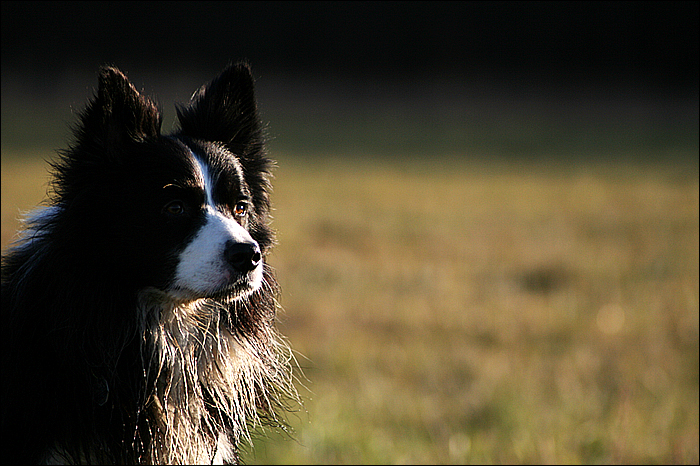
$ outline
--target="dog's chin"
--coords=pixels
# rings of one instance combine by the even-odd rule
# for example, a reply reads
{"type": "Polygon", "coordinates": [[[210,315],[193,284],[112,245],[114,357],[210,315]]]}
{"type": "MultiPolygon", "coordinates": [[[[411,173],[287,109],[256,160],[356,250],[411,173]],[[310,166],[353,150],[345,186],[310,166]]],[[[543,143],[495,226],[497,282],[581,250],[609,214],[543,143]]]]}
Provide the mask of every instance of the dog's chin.
{"type": "Polygon", "coordinates": [[[246,278],[237,281],[222,288],[200,294],[194,293],[197,298],[204,298],[228,300],[233,300],[235,301],[245,299],[261,287],[261,282],[252,281],[246,278]]]}
{"type": "Polygon", "coordinates": [[[261,268],[244,275],[240,275],[234,280],[227,280],[222,283],[216,283],[211,286],[204,289],[198,289],[180,285],[171,287],[163,291],[169,300],[177,302],[184,302],[193,301],[201,299],[210,299],[226,301],[237,301],[245,299],[262,287],[263,280],[261,268]]]}

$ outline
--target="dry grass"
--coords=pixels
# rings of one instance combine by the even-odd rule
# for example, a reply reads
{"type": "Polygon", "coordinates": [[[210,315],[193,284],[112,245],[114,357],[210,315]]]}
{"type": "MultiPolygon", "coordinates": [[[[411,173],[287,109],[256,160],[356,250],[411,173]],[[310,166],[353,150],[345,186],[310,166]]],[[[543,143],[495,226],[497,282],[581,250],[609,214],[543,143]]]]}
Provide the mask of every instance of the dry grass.
{"type": "MultiPolygon", "coordinates": [[[[306,410],[291,417],[295,441],[278,436],[257,441],[253,451],[243,455],[247,463],[466,463],[477,462],[578,463],[698,463],[698,176],[682,167],[643,167],[621,164],[578,165],[569,167],[487,165],[450,160],[397,162],[282,158],[275,182],[275,224],[281,241],[271,259],[284,290],[281,328],[298,352],[307,377],[306,410]]],[[[12,236],[17,208],[26,209],[43,197],[46,168],[2,155],[2,245],[12,236]]]]}

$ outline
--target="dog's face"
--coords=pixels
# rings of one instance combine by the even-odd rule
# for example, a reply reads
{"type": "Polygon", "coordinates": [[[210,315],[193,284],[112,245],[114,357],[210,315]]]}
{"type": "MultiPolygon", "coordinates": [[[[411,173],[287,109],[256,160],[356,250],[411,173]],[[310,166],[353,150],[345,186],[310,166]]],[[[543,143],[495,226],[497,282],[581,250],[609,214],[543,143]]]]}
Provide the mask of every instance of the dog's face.
{"type": "Polygon", "coordinates": [[[160,135],[160,113],[152,102],[137,92],[122,73],[112,68],[102,69],[97,96],[85,111],[77,132],[78,142],[57,166],[58,178],[55,188],[67,217],[90,216],[90,232],[68,232],[86,255],[94,254],[109,278],[129,281],[139,289],[156,288],[176,300],[223,296],[238,298],[246,296],[260,287],[264,280],[264,258],[274,239],[266,218],[269,210],[268,180],[271,161],[264,155],[250,72],[245,64],[228,67],[215,81],[197,91],[189,104],[178,109],[180,130],[169,136],[160,135]]]}
{"type": "Polygon", "coordinates": [[[239,160],[224,147],[208,143],[200,144],[191,143],[187,150],[190,164],[188,178],[167,184],[163,188],[167,193],[161,213],[164,221],[188,235],[181,243],[184,247],[176,252],[176,267],[167,291],[175,296],[186,298],[208,296],[222,292],[238,296],[258,289],[262,282],[263,259],[260,246],[247,229],[254,214],[254,204],[239,160]]]}

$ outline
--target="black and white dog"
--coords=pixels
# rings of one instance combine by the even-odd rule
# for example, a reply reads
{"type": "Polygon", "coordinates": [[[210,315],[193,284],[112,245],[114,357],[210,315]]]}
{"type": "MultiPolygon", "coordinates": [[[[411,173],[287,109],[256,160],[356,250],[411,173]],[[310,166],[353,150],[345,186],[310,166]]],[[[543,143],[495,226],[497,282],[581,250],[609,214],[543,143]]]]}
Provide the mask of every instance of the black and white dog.
{"type": "Polygon", "coordinates": [[[277,285],[266,258],[275,240],[269,224],[271,160],[266,156],[250,68],[244,63],[232,65],[195,93],[188,105],[178,107],[179,128],[173,135],[160,135],[161,114],[152,101],[140,94],[120,71],[112,67],[101,68],[97,93],[80,116],[73,143],[53,165],[54,179],[47,204],[28,215],[23,233],[2,258],[2,452],[8,462],[81,463],[236,463],[239,442],[249,438],[249,427],[265,422],[280,424],[277,413],[298,397],[292,383],[292,355],[274,327],[277,285]]]}

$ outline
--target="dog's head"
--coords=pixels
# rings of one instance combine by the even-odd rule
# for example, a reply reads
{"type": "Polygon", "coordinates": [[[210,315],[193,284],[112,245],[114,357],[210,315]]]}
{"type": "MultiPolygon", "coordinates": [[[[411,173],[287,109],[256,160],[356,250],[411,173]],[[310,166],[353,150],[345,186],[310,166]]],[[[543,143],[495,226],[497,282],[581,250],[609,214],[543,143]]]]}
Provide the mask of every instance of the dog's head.
{"type": "MultiPolygon", "coordinates": [[[[54,188],[64,218],[89,218],[90,228],[65,232],[80,249],[74,252],[105,271],[107,279],[126,280],[139,289],[154,288],[177,300],[224,295],[242,298],[263,284],[264,258],[275,240],[268,224],[270,161],[264,151],[262,130],[255,101],[253,79],[248,65],[239,63],[228,67],[214,80],[197,91],[188,104],[178,107],[179,130],[170,135],[160,135],[161,113],[153,102],[139,93],[120,71],[112,67],[101,68],[97,94],[84,111],[76,132],[77,142],[56,165],[57,179],[54,188]]],[[[74,226],[76,222],[67,220],[64,224],[74,226]]]]}

